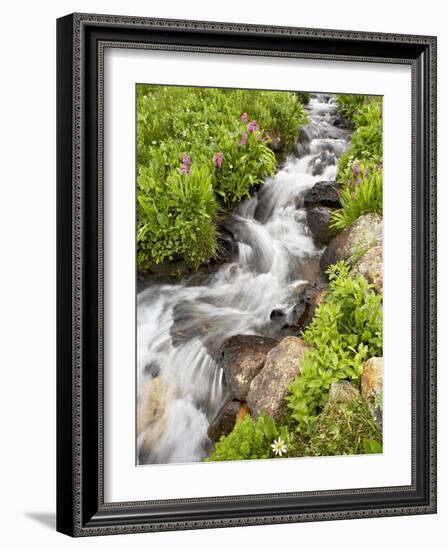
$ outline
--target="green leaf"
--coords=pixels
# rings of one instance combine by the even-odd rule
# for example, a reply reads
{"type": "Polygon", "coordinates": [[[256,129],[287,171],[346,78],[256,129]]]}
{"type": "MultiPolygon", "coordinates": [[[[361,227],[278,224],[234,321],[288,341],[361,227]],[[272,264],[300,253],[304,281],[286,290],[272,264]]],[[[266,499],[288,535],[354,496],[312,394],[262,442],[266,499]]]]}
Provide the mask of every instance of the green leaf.
{"type": "Polygon", "coordinates": [[[383,453],[382,446],[378,441],[369,439],[363,439],[363,449],[365,454],[379,454],[383,453]]]}

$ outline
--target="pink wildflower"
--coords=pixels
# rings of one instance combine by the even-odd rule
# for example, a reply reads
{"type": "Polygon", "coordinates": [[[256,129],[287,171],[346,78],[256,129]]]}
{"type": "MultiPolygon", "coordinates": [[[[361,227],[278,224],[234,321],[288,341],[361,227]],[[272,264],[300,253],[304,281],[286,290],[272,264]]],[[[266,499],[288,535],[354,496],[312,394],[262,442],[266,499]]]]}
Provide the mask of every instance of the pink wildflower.
{"type": "Polygon", "coordinates": [[[216,168],[221,168],[223,161],[223,153],[221,152],[216,152],[214,156],[214,163],[216,168]]]}
{"type": "Polygon", "coordinates": [[[248,129],[249,133],[253,133],[254,131],[259,129],[259,127],[258,123],[254,120],[255,121],[251,121],[248,125],[248,129]]]}
{"type": "Polygon", "coordinates": [[[186,153],[183,153],[182,160],[182,167],[181,169],[182,173],[187,174],[189,174],[189,169],[191,162],[190,156],[186,153]]]}

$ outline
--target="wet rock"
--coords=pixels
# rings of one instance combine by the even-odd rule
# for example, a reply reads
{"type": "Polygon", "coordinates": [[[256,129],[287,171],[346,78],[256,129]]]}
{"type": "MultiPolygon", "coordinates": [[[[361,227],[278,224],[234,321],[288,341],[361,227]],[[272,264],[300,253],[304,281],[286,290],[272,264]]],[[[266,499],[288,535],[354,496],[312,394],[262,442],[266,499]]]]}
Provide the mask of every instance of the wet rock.
{"type": "Polygon", "coordinates": [[[286,313],[284,310],[280,309],[275,309],[271,311],[270,316],[270,320],[275,321],[282,320],[286,320],[286,313]]]}
{"type": "Polygon", "coordinates": [[[222,435],[228,435],[234,428],[238,414],[241,408],[241,401],[234,400],[227,403],[219,415],[209,426],[207,434],[212,441],[217,442],[222,435]]]}
{"type": "Polygon", "coordinates": [[[304,195],[304,203],[305,207],[313,207],[322,206],[334,208],[341,208],[340,197],[340,190],[337,184],[333,181],[319,181],[304,195]]]}
{"type": "Polygon", "coordinates": [[[348,261],[358,257],[365,251],[375,246],[382,246],[382,240],[383,226],[382,219],[378,214],[370,213],[360,217],[333,239],[329,243],[322,256],[320,261],[320,265],[323,272],[331,265],[341,260],[348,261]]]}
{"type": "Polygon", "coordinates": [[[299,298],[306,289],[310,286],[311,286],[309,282],[306,280],[305,280],[298,282],[294,287],[292,293],[293,291],[293,295],[294,299],[299,298]]]}
{"type": "Polygon", "coordinates": [[[325,150],[319,153],[310,163],[311,174],[314,176],[318,176],[322,175],[325,169],[330,165],[334,165],[336,163],[336,159],[335,154],[329,151],[325,150]]]}
{"type": "Polygon", "coordinates": [[[147,463],[153,447],[164,433],[166,425],[166,406],[168,401],[177,397],[177,392],[175,388],[169,385],[159,377],[154,378],[149,378],[142,382],[139,392],[137,411],[137,437],[138,457],[139,463],[147,463]]]}
{"type": "Polygon", "coordinates": [[[359,391],[353,384],[346,380],[340,380],[331,384],[329,392],[328,401],[336,403],[346,403],[351,401],[360,397],[359,391]]]}
{"type": "Polygon", "coordinates": [[[382,427],[382,399],[383,377],[383,358],[372,357],[363,364],[363,373],[361,379],[361,394],[365,399],[372,413],[376,420],[379,427],[382,427]]]}
{"type": "Polygon", "coordinates": [[[318,286],[314,291],[310,293],[308,300],[308,308],[304,318],[302,318],[303,327],[306,328],[310,324],[313,319],[317,309],[319,305],[323,303],[328,292],[328,288],[325,286],[318,286]]]}
{"type": "Polygon", "coordinates": [[[327,292],[327,285],[307,284],[304,287],[301,283],[294,292],[294,295],[297,302],[293,309],[290,324],[299,333],[305,329],[313,320],[317,307],[322,303],[327,292]]]}
{"type": "Polygon", "coordinates": [[[216,221],[216,225],[218,230],[217,239],[217,255],[209,262],[213,264],[219,264],[231,262],[238,249],[238,246],[233,235],[232,212],[225,210],[223,210],[219,215],[216,221]]]}
{"type": "Polygon", "coordinates": [[[312,233],[316,245],[320,246],[328,244],[337,233],[338,232],[330,227],[332,209],[324,206],[318,206],[307,209],[307,223],[312,233]]]}
{"type": "Polygon", "coordinates": [[[227,340],[221,348],[221,363],[227,384],[232,395],[236,398],[241,399],[245,399],[249,390],[250,385],[253,379],[260,371],[263,367],[267,355],[270,350],[278,344],[278,340],[270,338],[253,335],[236,335],[227,340]]]}
{"type": "Polygon", "coordinates": [[[333,122],[334,126],[339,128],[348,130],[352,130],[354,129],[354,125],[352,121],[346,118],[342,117],[337,117],[333,122]]]}
{"type": "Polygon", "coordinates": [[[310,153],[310,147],[308,142],[299,142],[296,144],[296,148],[297,156],[300,158],[310,153]]]}
{"type": "Polygon", "coordinates": [[[222,235],[218,237],[217,244],[217,255],[213,262],[220,263],[224,263],[231,262],[233,258],[238,252],[238,246],[236,242],[232,239],[230,235],[222,235]]]}
{"type": "Polygon", "coordinates": [[[310,281],[314,281],[318,280],[321,276],[320,263],[320,257],[317,253],[315,256],[307,259],[307,261],[299,261],[296,266],[292,266],[292,276],[297,280],[310,281]]]}
{"type": "Polygon", "coordinates": [[[167,281],[171,278],[178,278],[183,277],[188,275],[192,272],[186,262],[182,259],[175,259],[170,262],[166,262],[159,264],[154,263],[150,265],[148,271],[154,276],[158,277],[162,281],[167,281]]]}
{"type": "Polygon", "coordinates": [[[360,272],[367,280],[367,281],[374,285],[374,288],[377,293],[383,293],[383,265],[382,246],[374,246],[367,251],[353,267],[353,273],[360,272]]]}
{"type": "Polygon", "coordinates": [[[327,292],[326,288],[319,285],[306,283],[305,286],[298,285],[299,290],[293,292],[293,298],[292,305],[288,311],[280,310],[273,310],[271,313],[271,321],[280,325],[280,332],[271,334],[281,339],[287,336],[299,336],[313,320],[317,307],[323,300],[327,292]]]}
{"type": "Polygon", "coordinates": [[[195,273],[182,280],[182,283],[187,287],[202,286],[206,285],[209,278],[212,275],[216,268],[216,266],[213,267],[210,265],[202,267],[195,273]]]}
{"type": "Polygon", "coordinates": [[[160,372],[160,368],[159,364],[155,361],[154,360],[144,366],[144,373],[152,378],[155,378],[159,376],[160,372]]]}
{"type": "Polygon", "coordinates": [[[268,415],[272,416],[275,420],[279,420],[283,413],[285,408],[285,400],[288,390],[288,386],[292,381],[300,372],[300,364],[305,352],[309,347],[302,339],[292,336],[288,336],[282,340],[277,346],[270,350],[266,358],[265,365],[258,375],[252,381],[248,395],[247,400],[251,413],[254,418],[258,417],[261,411],[265,411],[268,415]]]}
{"type": "Polygon", "coordinates": [[[305,296],[305,293],[303,293],[303,296],[299,298],[299,300],[293,307],[291,313],[290,325],[300,328],[301,326],[301,321],[305,314],[308,306],[308,303],[305,296]]]}

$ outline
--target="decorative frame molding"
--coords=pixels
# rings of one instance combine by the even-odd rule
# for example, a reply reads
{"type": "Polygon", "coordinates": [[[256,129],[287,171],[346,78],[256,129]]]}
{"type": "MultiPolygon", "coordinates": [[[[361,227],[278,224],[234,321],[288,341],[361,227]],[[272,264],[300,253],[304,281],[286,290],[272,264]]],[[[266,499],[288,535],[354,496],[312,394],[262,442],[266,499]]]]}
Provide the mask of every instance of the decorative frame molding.
{"type": "Polygon", "coordinates": [[[57,411],[58,451],[57,530],[72,536],[82,536],[183,529],[189,529],[433,513],[436,509],[436,37],[283,27],[85,14],[73,14],[57,20],[58,78],[57,132],[58,144],[58,220],[58,390],[57,411]],[[412,155],[412,291],[413,332],[412,373],[412,482],[411,486],[348,490],[135,502],[105,503],[103,485],[102,407],[103,403],[103,135],[103,63],[104,47],[142,48],[227,54],[256,55],[406,64],[412,66],[412,118],[413,132],[412,155]]]}

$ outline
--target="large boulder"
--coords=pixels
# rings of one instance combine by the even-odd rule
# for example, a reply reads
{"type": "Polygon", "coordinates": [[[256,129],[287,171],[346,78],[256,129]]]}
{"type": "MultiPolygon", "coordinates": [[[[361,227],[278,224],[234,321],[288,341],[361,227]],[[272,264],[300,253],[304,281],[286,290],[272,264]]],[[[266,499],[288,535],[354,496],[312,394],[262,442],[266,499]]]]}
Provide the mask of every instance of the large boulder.
{"type": "Polygon", "coordinates": [[[227,340],[221,348],[221,363],[230,392],[235,399],[245,399],[249,390],[251,382],[263,367],[268,352],[278,344],[278,340],[261,336],[251,335],[236,335],[227,340]]]}
{"type": "Polygon", "coordinates": [[[361,394],[365,399],[372,413],[376,420],[379,427],[382,425],[382,409],[383,373],[383,358],[373,357],[363,363],[363,368],[361,380],[361,394]]]}
{"type": "Polygon", "coordinates": [[[279,420],[284,412],[285,404],[285,398],[288,392],[288,386],[300,372],[300,365],[305,353],[310,347],[301,339],[293,336],[288,336],[282,340],[277,346],[271,349],[266,358],[265,365],[261,371],[252,381],[247,398],[247,402],[253,417],[257,418],[262,411],[273,417],[275,420],[279,420]]]}
{"type": "Polygon", "coordinates": [[[319,181],[304,195],[304,204],[306,208],[321,206],[333,208],[341,208],[340,195],[340,189],[334,181],[319,181]]]}
{"type": "Polygon", "coordinates": [[[329,243],[331,240],[337,233],[334,229],[330,228],[332,208],[323,206],[319,206],[307,209],[307,224],[313,236],[316,245],[321,246],[329,243]]]}
{"type": "Polygon", "coordinates": [[[352,268],[354,273],[358,272],[366,278],[370,283],[374,285],[374,288],[377,293],[382,293],[383,289],[383,263],[382,246],[374,246],[367,251],[352,268]]]}
{"type": "Polygon", "coordinates": [[[356,261],[357,257],[362,255],[368,250],[373,247],[382,246],[383,238],[383,225],[381,216],[374,213],[370,213],[360,217],[333,239],[329,244],[322,255],[320,263],[322,271],[325,271],[330,265],[342,260],[347,261],[356,261]]]}

